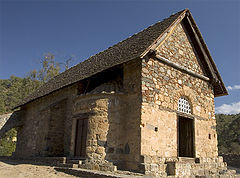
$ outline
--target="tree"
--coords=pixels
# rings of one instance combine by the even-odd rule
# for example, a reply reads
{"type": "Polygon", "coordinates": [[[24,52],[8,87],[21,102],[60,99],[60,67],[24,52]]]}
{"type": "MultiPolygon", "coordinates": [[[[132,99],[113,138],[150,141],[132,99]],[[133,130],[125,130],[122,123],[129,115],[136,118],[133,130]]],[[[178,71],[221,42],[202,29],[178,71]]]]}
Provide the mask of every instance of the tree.
{"type": "MultiPolygon", "coordinates": [[[[40,70],[35,69],[28,73],[26,77],[22,78],[11,75],[10,79],[4,80],[0,80],[0,114],[3,114],[8,112],[12,112],[13,107],[17,105],[22,99],[26,97],[44,83],[48,81],[52,78],[60,73],[60,65],[59,63],[55,61],[55,58],[53,54],[49,53],[47,53],[43,58],[41,61],[42,66],[40,70]]],[[[17,130],[14,128],[7,132],[5,137],[4,138],[0,140],[0,156],[11,156],[12,152],[16,151],[15,150],[16,144],[14,140],[13,140],[17,135],[17,130]]],[[[69,62],[71,60],[67,61],[66,60],[66,64],[65,68],[68,68],[69,62]]]]}
{"type": "Polygon", "coordinates": [[[32,80],[29,78],[22,78],[14,76],[11,76],[10,79],[2,80],[0,80],[0,91],[1,89],[0,96],[0,114],[9,113],[7,112],[12,112],[12,108],[17,105],[20,101],[31,93],[42,84],[37,80],[32,80]]]}
{"type": "Polygon", "coordinates": [[[28,75],[28,77],[32,80],[38,80],[43,83],[47,82],[48,81],[52,78],[59,74],[60,72],[60,63],[55,61],[55,57],[52,53],[49,53],[45,54],[43,59],[41,61],[41,65],[42,65],[41,69],[37,71],[36,69],[32,70],[28,75]]]}
{"type": "Polygon", "coordinates": [[[218,143],[219,153],[222,154],[240,154],[240,114],[234,114],[230,115],[218,114],[220,115],[216,115],[217,127],[218,139],[218,143]]]}
{"type": "Polygon", "coordinates": [[[68,70],[71,62],[73,61],[74,56],[69,56],[71,57],[65,58],[65,62],[63,63],[59,63],[64,66],[65,70],[68,70]]]}
{"type": "Polygon", "coordinates": [[[17,133],[16,129],[12,128],[14,129],[12,129],[7,132],[5,137],[0,140],[0,156],[11,156],[13,151],[15,151],[16,145],[15,139],[17,135],[17,133]]]}
{"type": "MultiPolygon", "coordinates": [[[[17,77],[13,75],[9,79],[3,80],[0,79],[0,114],[3,114],[8,112],[12,112],[12,108],[18,104],[22,99],[26,97],[43,84],[60,73],[60,63],[55,61],[55,57],[52,53],[48,53],[43,56],[43,58],[41,61],[41,68],[38,70],[35,69],[30,72],[23,78],[17,77]]],[[[65,69],[69,68],[69,63],[72,59],[73,57],[72,56],[66,60],[63,64],[65,69]]]]}

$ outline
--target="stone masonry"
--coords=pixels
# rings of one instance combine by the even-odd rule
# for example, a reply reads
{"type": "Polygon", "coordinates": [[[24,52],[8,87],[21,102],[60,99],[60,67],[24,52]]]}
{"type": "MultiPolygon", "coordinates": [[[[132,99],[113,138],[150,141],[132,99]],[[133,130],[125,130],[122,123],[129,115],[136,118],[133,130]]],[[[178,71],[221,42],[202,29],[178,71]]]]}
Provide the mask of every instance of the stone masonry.
{"type": "MultiPolygon", "coordinates": [[[[92,169],[99,169],[104,165],[112,165],[108,161],[115,164],[119,168],[132,170],[137,169],[139,160],[140,148],[140,128],[135,125],[139,125],[141,96],[140,95],[140,61],[136,60],[123,65],[123,71],[124,75],[122,89],[115,91],[120,86],[114,87],[115,83],[112,84],[108,83],[104,84],[89,93],[78,95],[78,89],[79,83],[33,102],[21,110],[26,110],[24,125],[20,129],[18,133],[18,138],[17,147],[15,155],[19,157],[50,156],[65,156],[74,157],[76,125],[76,119],[83,117],[88,117],[88,128],[86,144],[86,158],[84,167],[92,169]]],[[[111,170],[114,168],[108,168],[111,170]]]]}
{"type": "MultiPolygon", "coordinates": [[[[141,138],[141,153],[143,156],[144,170],[150,174],[165,175],[167,173],[171,175],[187,176],[194,175],[205,175],[204,168],[213,173],[217,173],[217,169],[222,170],[226,170],[226,166],[222,159],[218,157],[217,143],[216,124],[214,113],[214,98],[213,87],[208,82],[195,77],[169,66],[152,57],[142,60],[142,93],[141,138]],[[189,161],[183,161],[178,159],[178,137],[177,133],[178,125],[178,101],[181,96],[186,97],[190,103],[192,112],[190,117],[194,118],[195,152],[195,157],[202,161],[195,163],[194,159],[192,163],[185,163],[189,161]]],[[[200,74],[204,74],[198,58],[190,41],[181,24],[178,24],[172,33],[161,46],[157,48],[157,53],[166,58],[200,74]]]]}
{"type": "Polygon", "coordinates": [[[52,158],[60,161],[63,166],[68,166],[107,171],[126,170],[145,174],[149,176],[201,177],[232,176],[222,158],[218,156],[216,125],[214,106],[214,97],[228,94],[214,64],[203,58],[197,47],[198,41],[191,36],[191,20],[190,12],[186,9],[158,23],[98,54],[66,71],[47,83],[19,105],[21,114],[19,118],[17,146],[15,154],[16,158],[52,158]]]}

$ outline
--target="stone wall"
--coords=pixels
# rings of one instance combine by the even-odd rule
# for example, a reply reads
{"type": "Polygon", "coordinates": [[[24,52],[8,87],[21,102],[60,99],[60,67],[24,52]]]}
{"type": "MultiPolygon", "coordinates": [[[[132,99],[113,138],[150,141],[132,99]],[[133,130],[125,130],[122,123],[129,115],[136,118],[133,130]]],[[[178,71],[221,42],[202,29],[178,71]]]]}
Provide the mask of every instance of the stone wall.
{"type": "MultiPolygon", "coordinates": [[[[195,166],[195,162],[188,165],[178,160],[178,117],[181,113],[178,110],[178,99],[183,96],[190,102],[191,110],[191,114],[186,115],[194,120],[194,142],[195,156],[201,160],[208,159],[214,160],[217,159],[217,145],[216,124],[214,112],[214,99],[213,88],[210,83],[171,67],[153,57],[142,59],[136,59],[124,64],[117,69],[123,73],[123,75],[113,75],[117,77],[115,81],[110,76],[109,81],[106,80],[98,86],[93,85],[99,82],[97,77],[103,78],[104,74],[94,76],[92,81],[91,89],[86,88],[90,80],[82,81],[52,93],[36,100],[26,105],[22,110],[25,111],[24,124],[19,130],[18,134],[19,138],[17,144],[16,155],[25,157],[34,156],[65,156],[74,157],[77,119],[84,118],[88,118],[88,125],[86,145],[86,155],[85,168],[95,169],[99,169],[105,165],[115,164],[120,169],[139,171],[146,173],[153,173],[156,175],[166,176],[169,164],[175,171],[183,171],[180,166],[195,166]]],[[[200,60],[193,47],[181,24],[178,24],[175,29],[157,50],[158,54],[201,75],[205,74],[199,62],[200,60]]],[[[224,163],[217,161],[225,169],[224,163]]],[[[204,163],[196,166],[205,166],[204,163]]],[[[106,75],[111,75],[111,71],[106,75]]]]}
{"type": "MultiPolygon", "coordinates": [[[[16,149],[16,156],[20,157],[43,156],[56,156],[61,154],[68,155],[69,151],[70,139],[69,135],[71,135],[71,129],[69,129],[69,120],[71,120],[71,116],[70,112],[72,107],[71,99],[77,92],[77,85],[72,86],[68,87],[41,98],[30,103],[20,109],[25,112],[23,119],[23,126],[18,129],[18,139],[16,149]],[[61,140],[60,146],[64,149],[56,152],[58,146],[59,140],[61,140]],[[50,143],[54,140],[54,143],[50,143]]],[[[71,126],[73,124],[70,122],[71,126]]]]}
{"type": "Polygon", "coordinates": [[[127,145],[124,145],[124,149],[128,150],[129,148],[129,155],[123,155],[123,156],[126,161],[126,162],[122,164],[122,167],[130,170],[134,170],[138,169],[138,164],[140,160],[141,144],[141,135],[140,126],[141,120],[140,122],[141,116],[141,97],[142,99],[141,92],[141,60],[137,59],[124,64],[124,79],[123,83],[125,94],[126,92],[126,97],[124,98],[125,104],[125,109],[123,113],[122,114],[125,119],[125,125],[124,129],[125,137],[127,145]]]}
{"type": "Polygon", "coordinates": [[[138,168],[140,152],[140,126],[141,92],[140,93],[141,85],[140,75],[141,69],[141,63],[139,59],[123,64],[123,74],[122,79],[117,78],[117,81],[109,81],[98,86],[93,90],[88,93],[84,93],[81,87],[85,87],[84,82],[80,82],[47,95],[32,102],[21,108],[25,113],[24,122],[23,126],[19,129],[16,156],[22,157],[41,156],[67,156],[74,157],[75,146],[76,122],[77,118],[88,117],[88,126],[86,148],[86,154],[87,158],[86,163],[96,166],[91,168],[96,168],[100,165],[109,161],[117,165],[121,169],[133,170],[138,168]]]}
{"type": "MultiPolygon", "coordinates": [[[[142,110],[142,154],[146,154],[167,157],[177,157],[177,119],[178,101],[181,96],[185,96],[189,101],[192,108],[192,115],[194,116],[195,130],[195,143],[196,157],[213,157],[217,156],[217,149],[216,126],[214,111],[214,96],[212,86],[207,82],[192,76],[162,63],[156,59],[152,58],[142,60],[142,93],[143,97],[142,110]]],[[[178,24],[174,31],[169,37],[158,49],[158,53],[166,58],[186,67],[191,70],[201,74],[205,73],[201,69],[198,58],[181,24],[178,24]]]]}
{"type": "Polygon", "coordinates": [[[123,128],[124,126],[124,122],[120,114],[123,106],[125,106],[121,104],[123,95],[110,94],[106,94],[93,94],[85,95],[77,97],[74,103],[73,112],[73,125],[72,134],[71,151],[71,155],[74,156],[75,144],[76,123],[77,119],[88,118],[88,128],[86,146],[86,156],[89,162],[95,165],[95,169],[98,169],[99,165],[104,163],[108,160],[112,161],[121,160],[121,154],[126,154],[123,149],[124,144],[125,144],[123,128]]]}
{"type": "MultiPolygon", "coordinates": [[[[134,60],[134,61],[124,64],[123,69],[123,86],[122,90],[117,83],[107,83],[103,84],[88,94],[79,96],[74,99],[73,113],[73,117],[76,119],[80,117],[86,117],[90,118],[88,122],[89,126],[87,141],[87,156],[89,161],[98,162],[103,162],[107,160],[117,165],[119,169],[136,170],[138,167],[140,152],[140,128],[138,127],[140,123],[140,108],[141,104],[140,81],[140,73],[141,65],[140,60],[134,60]]],[[[71,154],[73,154],[74,148],[74,138],[76,121],[75,120],[72,129],[71,154]]]]}
{"type": "Polygon", "coordinates": [[[142,131],[141,154],[144,155],[163,157],[177,157],[177,118],[176,113],[162,110],[160,110],[158,106],[154,105],[152,106],[146,103],[143,103],[142,108],[142,131]]]}
{"type": "Polygon", "coordinates": [[[61,101],[50,107],[50,116],[48,122],[48,131],[46,139],[47,140],[46,151],[48,155],[53,156],[60,156],[64,155],[64,130],[65,124],[64,124],[66,116],[66,100],[61,100],[61,101]]]}
{"type": "Polygon", "coordinates": [[[205,75],[204,74],[204,69],[205,68],[201,67],[200,60],[196,52],[188,35],[186,32],[184,27],[182,23],[179,23],[175,28],[169,37],[162,44],[157,47],[157,51],[164,57],[171,61],[187,68],[199,74],[205,75]]]}
{"type": "MultiPolygon", "coordinates": [[[[165,64],[156,58],[150,57],[142,60],[142,94],[141,139],[141,155],[146,156],[151,156],[152,159],[158,160],[163,158],[174,159],[178,157],[178,116],[181,114],[178,110],[178,101],[183,95],[190,102],[191,110],[191,114],[185,116],[194,119],[194,141],[195,157],[208,158],[217,158],[218,154],[217,145],[216,125],[214,109],[214,97],[213,88],[210,83],[201,79],[197,78],[165,64]]],[[[157,49],[157,53],[161,56],[186,68],[199,74],[204,75],[199,59],[183,27],[180,23],[164,42],[157,49]]],[[[156,162],[145,163],[146,171],[164,170],[163,165],[156,162]],[[154,169],[152,170],[151,165],[156,164],[154,169]]]]}

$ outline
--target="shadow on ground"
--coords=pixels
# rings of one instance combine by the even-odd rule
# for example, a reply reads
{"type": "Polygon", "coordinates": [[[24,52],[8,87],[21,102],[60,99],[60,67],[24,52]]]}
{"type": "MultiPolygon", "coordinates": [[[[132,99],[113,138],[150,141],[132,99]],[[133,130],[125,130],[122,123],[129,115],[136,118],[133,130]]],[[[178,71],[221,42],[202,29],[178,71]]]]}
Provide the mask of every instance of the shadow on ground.
{"type": "Polygon", "coordinates": [[[26,164],[42,166],[49,166],[53,167],[55,165],[51,164],[47,164],[42,162],[40,162],[36,160],[32,160],[18,159],[14,157],[8,156],[10,157],[6,156],[0,156],[0,161],[7,164],[13,165],[26,164]]]}

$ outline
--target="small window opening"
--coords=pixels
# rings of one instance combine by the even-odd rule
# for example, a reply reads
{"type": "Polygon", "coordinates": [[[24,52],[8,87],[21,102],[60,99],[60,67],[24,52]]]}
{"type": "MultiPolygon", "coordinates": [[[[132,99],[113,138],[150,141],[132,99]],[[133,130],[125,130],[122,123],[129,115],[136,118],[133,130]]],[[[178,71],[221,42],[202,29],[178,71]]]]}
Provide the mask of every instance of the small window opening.
{"type": "Polygon", "coordinates": [[[209,137],[210,140],[211,138],[211,134],[210,133],[208,137],[209,137]]]}
{"type": "Polygon", "coordinates": [[[191,108],[190,104],[186,98],[185,97],[181,97],[178,101],[178,111],[189,114],[191,114],[191,108]]]}

